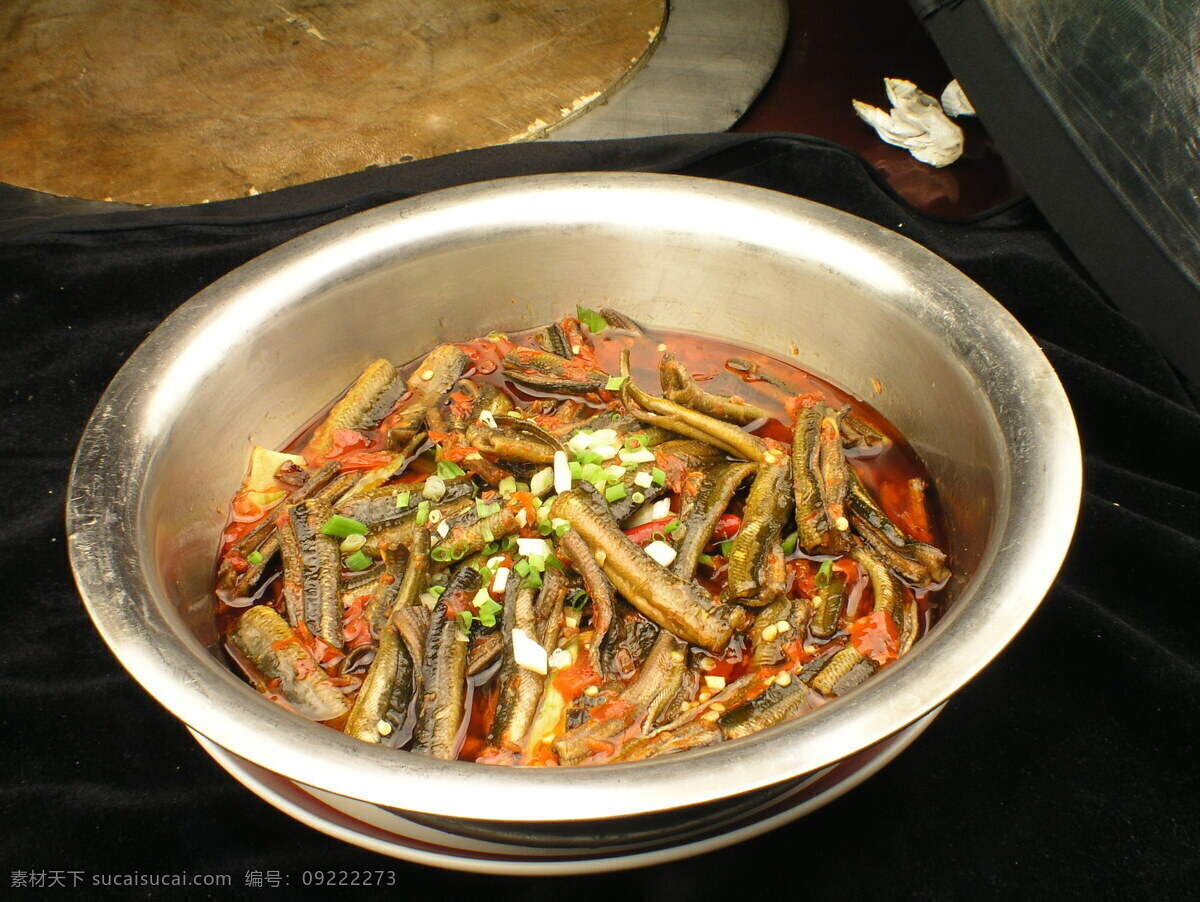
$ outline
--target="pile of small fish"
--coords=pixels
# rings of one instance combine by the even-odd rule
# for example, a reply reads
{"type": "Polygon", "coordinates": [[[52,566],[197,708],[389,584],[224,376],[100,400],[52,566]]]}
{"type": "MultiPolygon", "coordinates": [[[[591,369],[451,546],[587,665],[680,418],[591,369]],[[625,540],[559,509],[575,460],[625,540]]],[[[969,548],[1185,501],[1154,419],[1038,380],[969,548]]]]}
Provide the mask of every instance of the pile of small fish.
{"type": "MultiPolygon", "coordinates": [[[[776,413],[736,395],[711,394],[681,360],[621,313],[579,309],[578,315],[514,338],[496,332],[472,342],[441,345],[404,373],[383,359],[372,363],[293,454],[256,449],[224,539],[216,590],[231,655],[260,690],[275,701],[359,739],[445,759],[463,758],[493,764],[573,765],[644,759],[737,738],[780,723],[853,688],[909,649],[928,622],[929,597],[950,575],[930,529],[901,528],[870,492],[872,461],[895,439],[820,392],[792,395],[785,383],[743,358],[729,357],[725,369],[776,391],[776,413]],[[630,365],[630,350],[658,352],[659,394],[637,386],[630,365]],[[602,331],[611,362],[607,371],[595,346],[602,331]]],[[[932,523],[921,479],[905,487],[922,523],[932,523]]]]}

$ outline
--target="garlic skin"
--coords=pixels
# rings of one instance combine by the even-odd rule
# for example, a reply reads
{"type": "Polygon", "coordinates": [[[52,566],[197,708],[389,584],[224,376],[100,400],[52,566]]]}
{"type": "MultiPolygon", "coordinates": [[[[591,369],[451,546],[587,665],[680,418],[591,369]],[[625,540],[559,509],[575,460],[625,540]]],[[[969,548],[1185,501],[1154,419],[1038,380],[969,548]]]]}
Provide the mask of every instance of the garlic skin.
{"type": "Polygon", "coordinates": [[[948,116],[956,118],[963,116],[976,116],[976,111],[956,78],[950,82],[943,91],[940,100],[944,111],[948,116]]]}
{"type": "Polygon", "coordinates": [[[894,109],[887,112],[879,108],[857,100],[852,101],[856,114],[875,130],[881,139],[887,143],[906,149],[918,160],[938,168],[944,167],[957,160],[963,152],[963,133],[961,128],[947,118],[938,100],[923,92],[913,83],[904,79],[884,79],[887,96],[894,109]]]}

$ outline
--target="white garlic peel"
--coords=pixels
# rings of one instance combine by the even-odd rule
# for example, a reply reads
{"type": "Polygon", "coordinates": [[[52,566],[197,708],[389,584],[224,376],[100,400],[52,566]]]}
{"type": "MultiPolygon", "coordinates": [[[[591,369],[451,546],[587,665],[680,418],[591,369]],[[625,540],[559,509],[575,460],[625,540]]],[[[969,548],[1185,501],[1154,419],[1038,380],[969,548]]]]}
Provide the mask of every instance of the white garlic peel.
{"type": "Polygon", "coordinates": [[[921,91],[911,82],[899,79],[884,79],[886,90],[893,109],[888,112],[857,100],[852,101],[854,108],[859,117],[874,129],[883,141],[908,150],[916,159],[938,168],[946,166],[958,159],[963,151],[963,133],[960,127],[948,119],[937,100],[921,91]]]}

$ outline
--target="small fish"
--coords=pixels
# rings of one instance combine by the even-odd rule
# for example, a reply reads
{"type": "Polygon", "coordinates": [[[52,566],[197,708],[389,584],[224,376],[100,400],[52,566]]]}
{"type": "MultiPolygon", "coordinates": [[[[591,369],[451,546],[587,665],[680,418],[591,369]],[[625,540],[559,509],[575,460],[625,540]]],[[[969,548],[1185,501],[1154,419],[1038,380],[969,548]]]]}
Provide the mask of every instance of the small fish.
{"type": "Polygon", "coordinates": [[[346,713],[349,708],[342,695],[316,661],[274,609],[264,604],[247,608],[230,634],[231,642],[268,682],[279,681],[278,690],[296,711],[309,719],[319,721],[331,720],[346,713]]]}

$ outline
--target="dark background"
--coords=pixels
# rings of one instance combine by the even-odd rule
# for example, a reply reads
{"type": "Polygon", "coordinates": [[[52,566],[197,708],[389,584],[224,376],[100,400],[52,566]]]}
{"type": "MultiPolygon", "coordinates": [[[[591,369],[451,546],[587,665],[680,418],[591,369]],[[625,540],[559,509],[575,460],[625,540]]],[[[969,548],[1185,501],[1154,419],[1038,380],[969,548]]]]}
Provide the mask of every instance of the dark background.
{"type": "MultiPolygon", "coordinates": [[[[899,199],[861,158],[827,142],[787,135],[728,135],[492,148],[201,208],[26,220],[0,235],[0,292],[5,340],[0,351],[0,464],[8,488],[0,530],[4,639],[0,662],[2,885],[8,891],[17,871],[230,873],[234,885],[214,898],[299,897],[302,869],[392,869],[400,886],[369,891],[404,898],[561,898],[581,893],[623,899],[713,898],[766,892],[856,898],[1182,898],[1193,895],[1200,864],[1195,751],[1200,740],[1197,605],[1200,600],[1200,484],[1195,465],[1200,415],[1157,349],[1096,290],[1026,200],[965,222],[921,214],[899,199]],[[1035,336],[1059,374],[1076,410],[1086,458],[1086,485],[1075,543],[1058,581],[1029,625],[997,660],[952,700],[922,738],[877,776],[808,818],[740,846],[670,865],[590,878],[516,879],[443,872],[384,858],[329,839],[269,807],[238,785],[199,749],[184,728],[123,672],[89,623],[72,584],[64,547],[63,502],[71,456],[90,411],[121,363],[166,314],[219,276],[290,237],[355,211],[439,187],[503,175],[597,169],[665,171],[736,180],[826,202],[901,232],[947,258],[998,298],[1035,336]],[[245,889],[246,872],[272,870],[290,878],[290,889],[245,889]]],[[[114,898],[206,898],[207,890],[120,890],[114,898]]],[[[43,891],[12,889],[9,899],[43,891]]]]}

